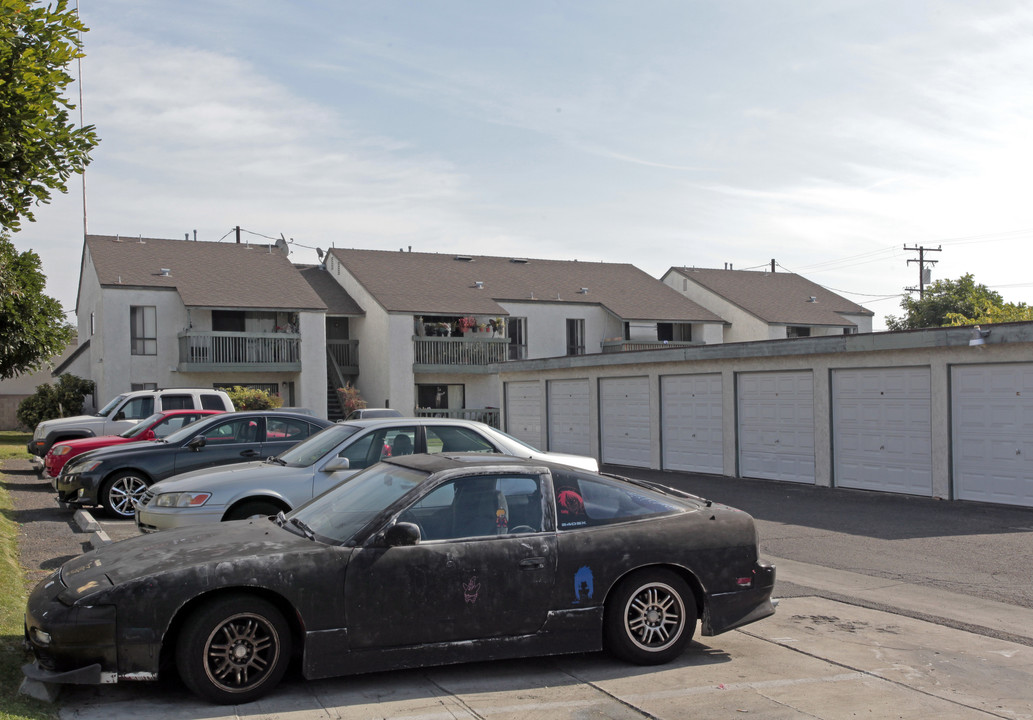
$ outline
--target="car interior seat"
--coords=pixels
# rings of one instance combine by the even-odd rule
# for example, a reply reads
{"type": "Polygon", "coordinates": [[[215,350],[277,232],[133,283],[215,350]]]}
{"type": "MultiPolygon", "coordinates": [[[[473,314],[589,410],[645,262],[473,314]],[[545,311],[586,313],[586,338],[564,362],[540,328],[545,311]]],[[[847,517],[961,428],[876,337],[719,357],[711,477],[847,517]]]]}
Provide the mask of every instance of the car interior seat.
{"type": "Polygon", "coordinates": [[[470,537],[496,535],[503,535],[507,533],[509,524],[508,507],[504,493],[495,489],[495,480],[491,478],[489,483],[467,481],[458,485],[452,506],[452,537],[470,537]]]}
{"type": "Polygon", "coordinates": [[[398,434],[392,442],[391,449],[391,456],[396,457],[402,455],[408,455],[413,453],[413,447],[412,442],[407,434],[398,434]]]}

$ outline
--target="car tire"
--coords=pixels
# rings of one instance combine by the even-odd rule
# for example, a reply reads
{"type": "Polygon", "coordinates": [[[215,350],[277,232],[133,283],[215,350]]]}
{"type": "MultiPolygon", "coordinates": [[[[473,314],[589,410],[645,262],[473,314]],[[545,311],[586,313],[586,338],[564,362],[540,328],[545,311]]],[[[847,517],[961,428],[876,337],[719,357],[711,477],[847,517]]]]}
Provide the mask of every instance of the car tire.
{"type": "Polygon", "coordinates": [[[278,513],[284,508],[272,502],[271,501],[249,501],[233,508],[228,512],[224,518],[227,521],[267,517],[278,513]]]}
{"type": "Polygon", "coordinates": [[[205,700],[220,704],[234,704],[250,702],[270,692],[281,680],[287,668],[291,653],[290,630],[281,612],[271,603],[258,597],[236,594],[215,599],[203,605],[186,619],[178,639],[176,653],[176,664],[180,677],[190,690],[205,700]]]}
{"type": "Polygon", "coordinates": [[[662,569],[650,569],[634,573],[621,582],[607,601],[605,612],[605,636],[608,649],[616,656],[628,662],[641,665],[665,664],[681,655],[693,636],[697,617],[695,599],[686,582],[673,572],[662,569]]]}
{"type": "Polygon", "coordinates": [[[105,511],[109,516],[120,519],[132,519],[135,515],[135,503],[142,499],[149,485],[145,476],[136,471],[122,471],[110,477],[102,486],[99,499],[105,511]]]}

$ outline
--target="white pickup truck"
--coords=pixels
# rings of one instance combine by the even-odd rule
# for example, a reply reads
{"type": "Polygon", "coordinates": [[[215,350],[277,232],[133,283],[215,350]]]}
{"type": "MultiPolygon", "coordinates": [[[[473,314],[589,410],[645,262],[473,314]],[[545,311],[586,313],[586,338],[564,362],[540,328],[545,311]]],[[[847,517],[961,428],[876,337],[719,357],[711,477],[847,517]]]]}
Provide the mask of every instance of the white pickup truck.
{"type": "Polygon", "coordinates": [[[125,431],[157,411],[179,409],[204,409],[234,411],[234,406],[225,391],[208,388],[171,388],[167,389],[135,391],[120,394],[108,403],[95,415],[83,415],[46,420],[37,425],[27,448],[39,470],[42,465],[42,458],[56,442],[72,439],[117,434],[125,431]]]}

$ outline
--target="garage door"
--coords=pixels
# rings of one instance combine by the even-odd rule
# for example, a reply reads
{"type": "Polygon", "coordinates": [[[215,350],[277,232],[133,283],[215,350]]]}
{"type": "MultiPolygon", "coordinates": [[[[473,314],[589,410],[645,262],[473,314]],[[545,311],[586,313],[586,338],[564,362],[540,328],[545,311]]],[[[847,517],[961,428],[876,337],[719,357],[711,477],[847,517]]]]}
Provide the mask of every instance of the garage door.
{"type": "Polygon", "coordinates": [[[952,394],[953,476],[955,497],[959,499],[1027,506],[1033,506],[1033,363],[952,367],[952,394]]]}
{"type": "Polygon", "coordinates": [[[738,412],[740,457],[740,474],[745,477],[781,480],[813,484],[815,479],[813,401],[813,384],[811,371],[772,373],[746,373],[738,375],[738,412]]]}
{"type": "Polygon", "coordinates": [[[669,376],[661,377],[661,421],[663,469],[719,474],[723,472],[722,391],[721,374],[669,376]]]}
{"type": "Polygon", "coordinates": [[[600,380],[599,387],[601,450],[602,463],[638,467],[649,467],[651,450],[650,426],[649,377],[629,378],[608,378],[600,380]]]}
{"type": "Polygon", "coordinates": [[[589,380],[548,381],[548,450],[584,455],[591,455],[591,449],[589,431],[590,426],[589,407],[589,380]]]}
{"type": "Polygon", "coordinates": [[[836,486],[928,496],[932,495],[931,421],[931,384],[929,368],[839,369],[832,374],[834,465],[836,486]]]}
{"type": "Polygon", "coordinates": [[[536,381],[529,382],[506,382],[506,429],[508,433],[536,447],[542,445],[542,419],[541,384],[536,381]]]}

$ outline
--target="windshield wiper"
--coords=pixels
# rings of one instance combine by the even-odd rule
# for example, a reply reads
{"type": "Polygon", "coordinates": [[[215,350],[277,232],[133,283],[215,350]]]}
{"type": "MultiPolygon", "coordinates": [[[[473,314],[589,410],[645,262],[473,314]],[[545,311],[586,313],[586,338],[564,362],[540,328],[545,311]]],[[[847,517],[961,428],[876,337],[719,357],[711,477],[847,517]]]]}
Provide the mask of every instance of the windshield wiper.
{"type": "Polygon", "coordinates": [[[290,522],[301,530],[306,538],[315,541],[315,533],[310,527],[298,518],[291,518],[290,522]]]}

